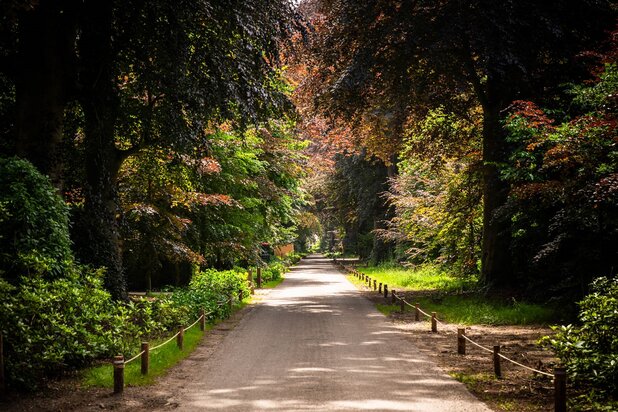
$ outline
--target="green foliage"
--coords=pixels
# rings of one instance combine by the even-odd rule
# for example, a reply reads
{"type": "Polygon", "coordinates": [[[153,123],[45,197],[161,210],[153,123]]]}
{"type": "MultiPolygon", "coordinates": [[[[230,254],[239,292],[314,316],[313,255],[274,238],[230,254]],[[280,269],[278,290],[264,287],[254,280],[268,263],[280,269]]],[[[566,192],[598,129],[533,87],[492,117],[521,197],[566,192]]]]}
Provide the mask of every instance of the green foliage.
{"type": "Polygon", "coordinates": [[[199,312],[202,308],[207,312],[213,312],[210,316],[211,319],[223,318],[229,315],[229,306],[224,302],[231,297],[236,297],[241,289],[244,296],[248,296],[250,292],[248,288],[248,273],[242,269],[237,268],[233,270],[220,271],[213,269],[209,269],[196,273],[193,277],[188,287],[175,290],[171,298],[175,305],[187,307],[193,319],[199,317],[199,312]]]}
{"type": "MultiPolygon", "coordinates": [[[[175,341],[170,342],[162,347],[150,352],[149,374],[145,375],[141,375],[141,367],[139,359],[125,366],[125,385],[138,386],[153,384],[157,378],[165,373],[169,368],[188,356],[198,345],[203,335],[203,333],[197,325],[185,332],[183,343],[183,351],[179,350],[175,341]]],[[[83,383],[87,386],[113,388],[113,367],[108,361],[106,364],[87,369],[83,373],[83,383]]],[[[151,348],[163,342],[162,341],[168,337],[158,340],[150,341],[151,348]]]]}
{"type": "Polygon", "coordinates": [[[615,97],[618,93],[618,71],[614,63],[604,66],[597,83],[573,87],[574,99],[570,111],[575,113],[573,117],[554,112],[555,117],[568,119],[560,123],[532,102],[515,102],[506,125],[513,148],[509,162],[502,167],[503,178],[512,186],[507,203],[498,214],[502,216],[510,216],[511,236],[511,248],[516,276],[533,293],[539,292],[547,299],[546,285],[551,285],[550,293],[555,296],[563,296],[572,301],[580,298],[583,285],[591,282],[591,274],[611,274],[618,263],[618,251],[614,245],[618,243],[618,190],[618,151],[616,145],[616,110],[615,97]]]}
{"type": "Polygon", "coordinates": [[[63,277],[50,280],[46,279],[43,272],[29,274],[21,278],[18,286],[14,286],[0,279],[0,322],[5,341],[6,368],[9,385],[20,388],[31,388],[39,384],[44,377],[61,373],[63,369],[83,366],[97,357],[110,355],[122,349],[122,341],[121,336],[124,332],[124,321],[128,312],[116,310],[110,296],[102,287],[102,271],[93,271],[71,265],[64,273],[63,277]]]}
{"type": "Polygon", "coordinates": [[[591,285],[591,293],[584,298],[579,304],[580,309],[579,318],[581,326],[570,325],[553,327],[557,334],[543,338],[543,342],[554,350],[561,361],[566,366],[569,377],[573,383],[581,388],[591,389],[587,394],[576,400],[575,405],[589,410],[591,402],[597,404],[591,408],[597,410],[611,410],[618,405],[618,350],[618,297],[618,278],[610,279],[602,277],[595,280],[591,285]]]}
{"type": "Polygon", "coordinates": [[[48,178],[39,173],[33,165],[27,161],[17,158],[0,158],[0,276],[15,282],[19,276],[26,273],[34,266],[43,266],[51,276],[59,276],[63,270],[65,262],[72,259],[71,245],[68,228],[68,209],[61,197],[52,186],[48,178]]]}

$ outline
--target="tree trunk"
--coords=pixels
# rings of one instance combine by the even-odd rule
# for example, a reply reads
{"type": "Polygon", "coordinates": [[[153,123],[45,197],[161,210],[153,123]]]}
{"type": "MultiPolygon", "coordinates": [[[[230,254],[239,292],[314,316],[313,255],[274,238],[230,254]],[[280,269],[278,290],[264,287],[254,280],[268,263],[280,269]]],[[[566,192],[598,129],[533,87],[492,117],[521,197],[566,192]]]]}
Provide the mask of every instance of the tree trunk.
{"type": "Polygon", "coordinates": [[[63,123],[65,107],[74,83],[74,45],[77,31],[76,10],[75,2],[71,0],[41,0],[39,4],[31,10],[22,12],[19,18],[19,47],[18,68],[16,72],[16,103],[17,109],[16,132],[16,153],[20,156],[28,159],[43,173],[48,175],[57,188],[62,189],[63,157],[61,147],[63,136],[63,123]]]}
{"type": "Polygon", "coordinates": [[[115,146],[115,127],[119,106],[118,93],[114,80],[112,38],[112,2],[105,0],[85,0],[82,25],[83,29],[80,40],[80,55],[82,62],[82,73],[83,92],[81,100],[85,118],[85,160],[86,180],[84,221],[88,239],[82,258],[95,266],[103,266],[107,267],[105,285],[115,299],[127,299],[126,282],[123,269],[119,230],[117,216],[120,212],[117,202],[116,181],[121,162],[121,158],[115,146]]]}
{"type": "Polygon", "coordinates": [[[499,165],[504,162],[507,152],[505,137],[505,133],[500,122],[500,108],[504,106],[500,103],[494,104],[489,103],[484,109],[483,138],[483,198],[484,208],[483,213],[482,264],[481,279],[483,283],[492,287],[499,288],[507,286],[512,282],[512,274],[510,250],[510,230],[508,218],[495,216],[497,209],[505,204],[508,196],[509,185],[501,180],[499,173],[499,165]]]}

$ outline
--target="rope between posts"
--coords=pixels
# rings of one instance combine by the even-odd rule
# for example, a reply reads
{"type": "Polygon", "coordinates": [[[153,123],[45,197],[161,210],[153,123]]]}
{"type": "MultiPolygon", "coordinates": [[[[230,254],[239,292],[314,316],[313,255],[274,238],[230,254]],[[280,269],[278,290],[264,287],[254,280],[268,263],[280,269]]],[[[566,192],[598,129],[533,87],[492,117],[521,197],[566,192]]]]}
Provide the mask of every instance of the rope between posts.
{"type": "Polygon", "coordinates": [[[132,358],[124,362],[125,365],[135,360],[141,356],[141,355],[145,353],[145,350],[143,350],[138,354],[136,355],[132,358]]]}
{"type": "Polygon", "coordinates": [[[468,337],[464,334],[461,336],[469,342],[483,350],[484,350],[490,353],[493,353],[493,350],[479,344],[474,341],[468,337]]]}
{"type": "Polygon", "coordinates": [[[535,369],[522,364],[515,361],[499,353],[498,356],[514,364],[531,371],[537,373],[547,376],[551,377],[555,377],[552,374],[535,369]]]}
{"type": "MultiPolygon", "coordinates": [[[[201,315],[194,323],[189,326],[185,328],[184,327],[184,331],[186,331],[190,329],[198,323],[201,319],[207,315],[207,314],[203,314],[205,315],[201,315]]],[[[209,314],[213,312],[209,312],[208,314],[209,314]]]]}
{"type": "Polygon", "coordinates": [[[161,347],[165,345],[175,339],[180,333],[181,332],[178,332],[169,339],[163,343],[152,348],[150,348],[150,351],[152,351],[161,347]]]}
{"type": "MultiPolygon", "coordinates": [[[[499,352],[498,356],[503,359],[527,370],[546,376],[553,378],[555,375],[527,366],[507,357],[499,352]]],[[[469,342],[475,346],[487,352],[491,353],[495,352],[493,350],[481,345],[474,341],[464,334],[463,333],[462,337],[469,342]]],[[[430,318],[432,316],[408,302],[396,293],[393,294],[393,295],[404,302],[404,304],[416,309],[425,316],[430,318]]],[[[451,326],[444,323],[439,320],[439,319],[435,318],[436,322],[443,326],[451,326]]]]}

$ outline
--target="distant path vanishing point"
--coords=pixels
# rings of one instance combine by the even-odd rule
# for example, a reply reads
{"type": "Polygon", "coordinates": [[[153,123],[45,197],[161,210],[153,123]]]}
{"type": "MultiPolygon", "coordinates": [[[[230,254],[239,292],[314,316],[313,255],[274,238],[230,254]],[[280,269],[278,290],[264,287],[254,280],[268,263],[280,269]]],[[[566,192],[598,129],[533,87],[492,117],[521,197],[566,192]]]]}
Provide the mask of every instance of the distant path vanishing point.
{"type": "Polygon", "coordinates": [[[305,259],[288,274],[284,282],[265,297],[225,338],[216,351],[197,368],[193,368],[184,388],[170,399],[176,410],[185,411],[213,410],[226,411],[378,411],[476,412],[491,411],[488,407],[471,395],[462,384],[449,377],[405,339],[400,332],[323,257],[314,255],[305,259]]]}

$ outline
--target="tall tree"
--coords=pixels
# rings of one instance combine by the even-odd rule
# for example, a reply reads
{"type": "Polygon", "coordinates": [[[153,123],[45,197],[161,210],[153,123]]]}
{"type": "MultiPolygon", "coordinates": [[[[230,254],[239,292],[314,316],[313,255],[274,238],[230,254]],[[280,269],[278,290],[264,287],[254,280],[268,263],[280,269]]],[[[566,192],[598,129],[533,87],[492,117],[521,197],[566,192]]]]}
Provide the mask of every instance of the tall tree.
{"type": "Polygon", "coordinates": [[[85,156],[85,209],[81,219],[85,230],[78,243],[81,259],[95,265],[107,266],[106,285],[118,299],[125,296],[117,218],[119,211],[115,186],[119,168],[126,158],[147,146],[170,147],[180,150],[207,144],[205,130],[210,123],[231,120],[243,125],[258,121],[285,107],[287,103],[283,92],[273,81],[278,54],[278,43],[290,28],[291,6],[285,1],[182,1],[178,2],[133,0],[120,2],[96,0],[64,1],[42,0],[25,5],[7,4],[6,8],[19,16],[17,22],[4,18],[2,29],[15,34],[18,53],[4,53],[9,63],[20,64],[27,69],[14,71],[18,112],[16,147],[21,155],[31,159],[46,173],[58,174],[59,165],[56,153],[62,139],[63,119],[68,102],[77,102],[83,117],[82,143],[85,156]]]}
{"type": "MultiPolygon", "coordinates": [[[[452,0],[436,1],[401,0],[397,1],[366,1],[314,0],[305,6],[313,15],[316,29],[313,47],[313,59],[319,66],[305,87],[312,92],[320,112],[359,125],[379,109],[395,129],[404,122],[423,117],[427,110],[442,105],[452,112],[463,112],[472,105],[480,105],[483,115],[482,145],[484,214],[483,218],[482,279],[488,284],[505,287],[511,280],[510,269],[508,217],[500,219],[495,212],[507,200],[508,184],[500,179],[498,165],[506,161],[510,150],[502,124],[503,112],[515,99],[535,97],[540,100],[549,99],[563,81],[579,77],[579,66],[574,59],[577,53],[600,40],[615,21],[615,8],[610,1],[600,0],[503,1],[477,0],[465,2],[452,0]]],[[[396,140],[398,133],[389,133],[396,140]]]]}

